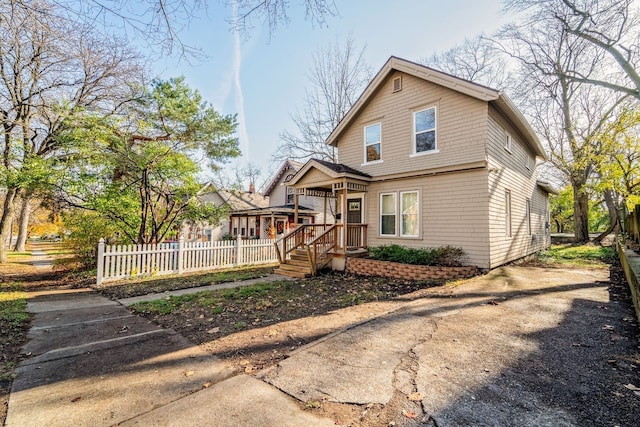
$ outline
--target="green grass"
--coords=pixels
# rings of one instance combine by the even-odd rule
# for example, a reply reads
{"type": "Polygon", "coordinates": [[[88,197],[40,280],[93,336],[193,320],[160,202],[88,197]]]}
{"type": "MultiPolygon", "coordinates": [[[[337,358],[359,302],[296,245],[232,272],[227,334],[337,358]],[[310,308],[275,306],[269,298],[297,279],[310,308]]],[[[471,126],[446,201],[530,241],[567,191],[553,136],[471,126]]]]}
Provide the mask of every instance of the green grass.
{"type": "Polygon", "coordinates": [[[191,306],[208,307],[212,314],[218,314],[222,312],[225,300],[245,300],[266,295],[272,288],[271,283],[258,283],[254,285],[226,290],[212,291],[206,291],[178,296],[171,296],[163,299],[137,303],[132,305],[132,309],[139,313],[162,315],[167,315],[179,310],[186,306],[191,306]]]}
{"type": "Polygon", "coordinates": [[[8,252],[8,254],[7,254],[9,258],[14,257],[20,257],[27,256],[31,256],[32,253],[27,251],[28,252],[8,252]]]}
{"type": "Polygon", "coordinates": [[[19,326],[24,322],[29,320],[29,315],[26,310],[26,293],[19,291],[7,291],[9,292],[2,291],[0,294],[0,321],[2,325],[19,326]]]}
{"type": "Polygon", "coordinates": [[[26,294],[19,283],[11,282],[0,284],[0,380],[5,381],[10,381],[13,377],[20,346],[25,342],[30,320],[30,316],[26,309],[27,305],[26,298],[26,294]]]}
{"type": "Polygon", "coordinates": [[[272,271],[272,267],[254,267],[250,268],[195,274],[176,276],[169,276],[145,278],[141,278],[115,283],[108,283],[101,287],[99,291],[114,299],[131,297],[174,290],[198,287],[215,284],[253,279],[268,276],[272,271]]]}
{"type": "Polygon", "coordinates": [[[575,246],[569,245],[554,245],[549,250],[543,251],[539,254],[539,259],[543,262],[549,264],[558,264],[566,266],[593,267],[607,266],[616,256],[615,250],[611,247],[588,245],[575,246]]]}

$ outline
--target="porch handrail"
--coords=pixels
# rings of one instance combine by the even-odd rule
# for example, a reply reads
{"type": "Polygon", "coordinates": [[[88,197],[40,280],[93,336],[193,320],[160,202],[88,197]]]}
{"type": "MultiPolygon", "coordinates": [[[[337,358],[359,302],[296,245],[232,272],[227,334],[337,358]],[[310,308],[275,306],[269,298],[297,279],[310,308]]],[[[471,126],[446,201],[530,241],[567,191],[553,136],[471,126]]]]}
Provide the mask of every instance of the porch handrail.
{"type": "Polygon", "coordinates": [[[287,255],[294,250],[303,246],[307,242],[314,239],[316,234],[316,229],[320,228],[324,231],[330,225],[324,224],[302,224],[296,226],[292,231],[274,242],[279,263],[282,264],[287,259],[287,255]],[[281,244],[282,246],[282,253],[281,250],[281,244]]]}
{"type": "Polygon", "coordinates": [[[338,240],[337,237],[337,232],[338,228],[335,224],[332,225],[321,234],[309,242],[305,244],[311,270],[313,275],[315,276],[317,272],[317,262],[320,248],[322,251],[319,255],[326,255],[330,250],[334,249],[338,240]]]}

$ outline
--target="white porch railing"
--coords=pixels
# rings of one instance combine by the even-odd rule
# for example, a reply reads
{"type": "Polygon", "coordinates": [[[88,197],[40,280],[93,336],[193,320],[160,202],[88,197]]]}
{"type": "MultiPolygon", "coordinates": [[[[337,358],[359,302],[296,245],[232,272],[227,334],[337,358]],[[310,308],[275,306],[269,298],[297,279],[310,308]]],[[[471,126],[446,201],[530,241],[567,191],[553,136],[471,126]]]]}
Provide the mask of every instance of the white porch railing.
{"type": "Polygon", "coordinates": [[[172,243],[129,245],[105,245],[104,239],[100,239],[98,246],[97,275],[96,284],[100,285],[105,282],[128,278],[143,275],[163,275],[243,266],[275,263],[278,259],[272,239],[250,240],[238,239],[231,241],[203,242],[186,242],[182,240],[172,243]]]}

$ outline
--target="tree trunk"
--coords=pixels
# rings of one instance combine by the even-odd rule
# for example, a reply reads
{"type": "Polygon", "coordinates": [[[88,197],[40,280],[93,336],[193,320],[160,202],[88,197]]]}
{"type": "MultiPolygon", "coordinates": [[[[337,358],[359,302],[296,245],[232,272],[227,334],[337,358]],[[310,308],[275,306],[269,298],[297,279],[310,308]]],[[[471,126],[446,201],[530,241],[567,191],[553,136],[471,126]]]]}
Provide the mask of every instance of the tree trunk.
{"type": "Polygon", "coordinates": [[[3,206],[2,216],[0,218],[0,263],[7,263],[7,250],[6,241],[10,234],[12,223],[14,201],[18,192],[18,188],[8,188],[6,194],[3,206]]]}
{"type": "Polygon", "coordinates": [[[601,244],[602,240],[607,236],[616,230],[618,223],[618,211],[614,199],[613,194],[611,190],[605,190],[604,194],[604,198],[610,217],[610,225],[606,231],[602,233],[593,240],[593,244],[601,244]]]}
{"type": "Polygon", "coordinates": [[[28,227],[30,216],[31,210],[30,201],[30,197],[25,194],[22,199],[21,206],[20,214],[18,224],[18,233],[16,243],[14,250],[17,252],[24,252],[25,250],[26,243],[28,231],[28,227]]]}
{"type": "Polygon", "coordinates": [[[574,232],[575,234],[574,243],[587,243],[589,240],[588,217],[588,195],[586,191],[584,183],[572,183],[574,196],[574,232]]]}

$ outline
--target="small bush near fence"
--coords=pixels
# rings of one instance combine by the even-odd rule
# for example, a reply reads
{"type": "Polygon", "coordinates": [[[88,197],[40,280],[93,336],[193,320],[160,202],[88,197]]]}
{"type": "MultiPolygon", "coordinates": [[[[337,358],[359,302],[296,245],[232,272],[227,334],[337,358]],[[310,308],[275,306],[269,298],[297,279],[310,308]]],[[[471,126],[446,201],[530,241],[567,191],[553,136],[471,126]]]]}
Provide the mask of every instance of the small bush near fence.
{"type": "Polygon", "coordinates": [[[415,265],[436,266],[462,266],[466,256],[466,252],[462,249],[448,245],[436,248],[422,248],[418,249],[405,247],[395,244],[367,248],[371,259],[415,265]]]}

